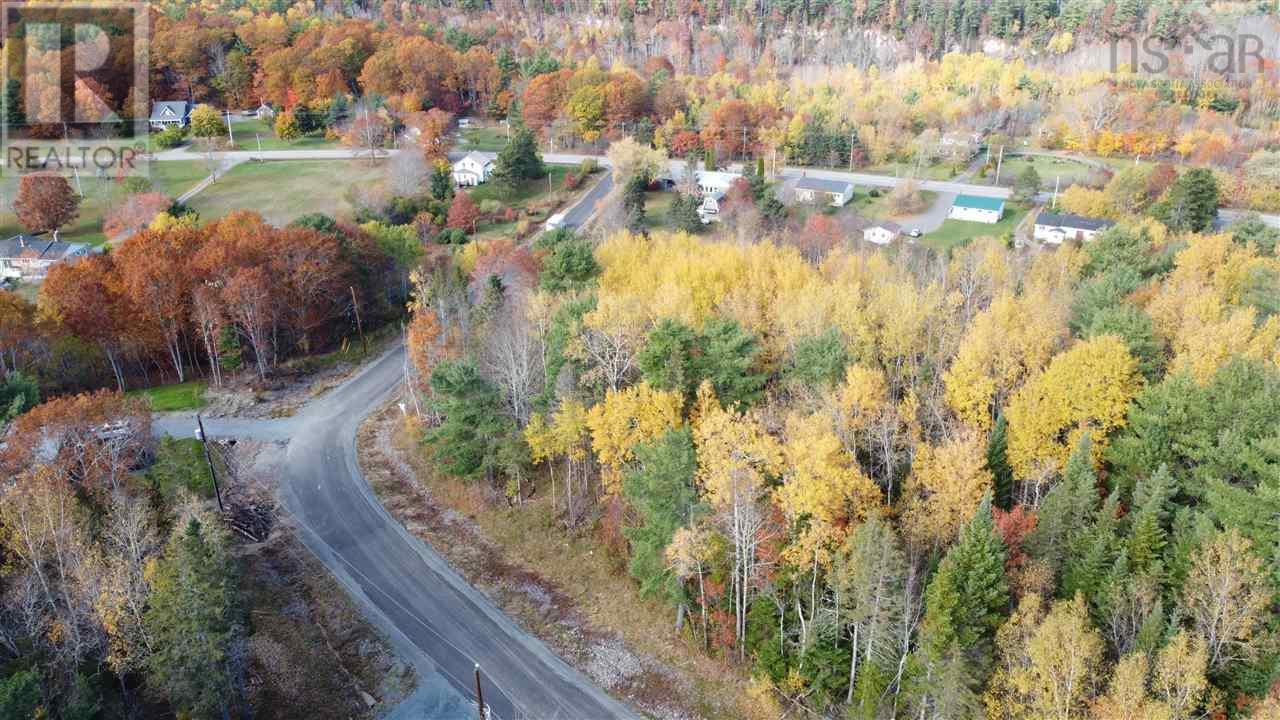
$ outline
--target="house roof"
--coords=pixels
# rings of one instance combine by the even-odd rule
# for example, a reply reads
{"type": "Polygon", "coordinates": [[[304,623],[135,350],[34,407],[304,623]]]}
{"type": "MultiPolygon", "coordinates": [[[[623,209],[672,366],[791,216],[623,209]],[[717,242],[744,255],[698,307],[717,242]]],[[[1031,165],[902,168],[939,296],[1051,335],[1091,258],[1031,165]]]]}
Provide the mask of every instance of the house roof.
{"type": "Polygon", "coordinates": [[[797,182],[795,188],[800,189],[812,190],[824,192],[843,194],[852,188],[852,184],[847,181],[831,180],[819,178],[807,177],[802,177],[797,182]]]}
{"type": "Polygon", "coordinates": [[[0,241],[0,259],[14,259],[19,258],[55,261],[61,260],[69,256],[81,253],[87,248],[84,244],[76,243],[69,243],[40,238],[24,234],[20,234],[0,241]]]}
{"type": "Polygon", "coordinates": [[[888,231],[896,234],[901,232],[901,227],[898,223],[891,221],[879,221],[869,226],[868,229],[882,228],[888,231]]]}
{"type": "Polygon", "coordinates": [[[467,160],[471,160],[483,166],[493,163],[494,159],[493,157],[477,151],[471,151],[458,161],[459,163],[467,160]]]}
{"type": "Polygon", "coordinates": [[[180,120],[186,117],[189,113],[189,102],[185,100],[179,100],[177,101],[157,101],[153,102],[150,119],[153,121],[176,120],[180,120]]]}
{"type": "Polygon", "coordinates": [[[1004,199],[992,197],[969,195],[957,195],[954,202],[954,206],[975,209],[995,211],[1002,211],[1005,204],[1004,199]]]}
{"type": "Polygon", "coordinates": [[[1062,214],[1043,212],[1036,219],[1035,224],[1045,226],[1071,228],[1069,229],[1095,231],[1109,227],[1115,224],[1112,220],[1089,218],[1071,214],[1062,214]]]}

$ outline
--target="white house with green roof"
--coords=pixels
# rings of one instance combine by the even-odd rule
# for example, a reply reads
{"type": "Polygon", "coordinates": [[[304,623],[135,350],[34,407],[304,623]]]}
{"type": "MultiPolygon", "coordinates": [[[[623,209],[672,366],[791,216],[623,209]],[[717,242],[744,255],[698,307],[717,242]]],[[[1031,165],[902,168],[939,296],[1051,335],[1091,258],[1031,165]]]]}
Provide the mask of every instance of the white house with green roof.
{"type": "Polygon", "coordinates": [[[970,195],[957,195],[948,214],[948,218],[957,220],[995,224],[1002,218],[1006,201],[1000,198],[970,195]]]}

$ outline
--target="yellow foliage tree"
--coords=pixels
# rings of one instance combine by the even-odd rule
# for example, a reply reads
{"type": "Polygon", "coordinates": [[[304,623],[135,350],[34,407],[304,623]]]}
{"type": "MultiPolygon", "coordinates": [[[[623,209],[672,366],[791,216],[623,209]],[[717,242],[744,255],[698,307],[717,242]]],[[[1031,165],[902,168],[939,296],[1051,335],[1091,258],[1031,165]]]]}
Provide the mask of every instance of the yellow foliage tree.
{"type": "Polygon", "coordinates": [[[986,447],[980,436],[970,432],[935,446],[921,444],[917,449],[904,489],[905,506],[903,521],[909,535],[922,546],[942,546],[956,538],[960,530],[972,517],[983,497],[993,487],[993,478],[986,466],[986,447]]]}
{"type": "Polygon", "coordinates": [[[1028,718],[1034,720],[1066,720],[1085,717],[1085,703],[1091,699],[1103,661],[1104,643],[1099,633],[1092,627],[1083,596],[1078,593],[1073,600],[1056,602],[1028,643],[1030,704],[1028,718]]]}
{"type": "Polygon", "coordinates": [[[774,491],[775,500],[793,526],[804,526],[786,552],[788,559],[797,564],[811,560],[827,565],[832,548],[840,544],[853,525],[879,510],[882,503],[880,489],[859,470],[833,430],[830,418],[821,414],[806,416],[793,415],[788,421],[783,456],[786,468],[783,484],[774,491]]]}
{"type": "Polygon", "coordinates": [[[1025,479],[1043,471],[1059,472],[1083,433],[1092,432],[1094,459],[1098,459],[1106,446],[1108,434],[1123,425],[1128,406],[1142,385],[1136,362],[1121,339],[1115,336],[1103,335],[1080,343],[1054,358],[1045,370],[1027,382],[1013,397],[1007,411],[1009,426],[1008,457],[1016,475],[1025,479]]]}
{"type": "Polygon", "coordinates": [[[954,362],[944,375],[945,397],[948,405],[964,423],[982,432],[990,431],[993,421],[993,411],[1003,405],[1008,397],[1031,375],[1043,369],[1068,334],[1066,304],[1058,291],[1042,283],[1030,286],[1022,295],[1003,293],[995,298],[986,310],[978,314],[961,340],[954,362]]]}
{"type": "Polygon", "coordinates": [[[1174,720],[1173,711],[1164,703],[1151,697],[1148,688],[1149,662],[1145,653],[1136,652],[1122,658],[1116,666],[1106,692],[1093,703],[1091,715],[1094,720],[1174,720]]]}
{"type": "Polygon", "coordinates": [[[646,381],[620,390],[608,390],[604,401],[592,407],[585,415],[585,425],[590,431],[592,448],[603,469],[603,482],[606,492],[613,493],[620,489],[621,470],[625,464],[634,458],[634,450],[637,445],[658,438],[668,430],[680,424],[683,402],[680,392],[655,390],[646,381]]]}

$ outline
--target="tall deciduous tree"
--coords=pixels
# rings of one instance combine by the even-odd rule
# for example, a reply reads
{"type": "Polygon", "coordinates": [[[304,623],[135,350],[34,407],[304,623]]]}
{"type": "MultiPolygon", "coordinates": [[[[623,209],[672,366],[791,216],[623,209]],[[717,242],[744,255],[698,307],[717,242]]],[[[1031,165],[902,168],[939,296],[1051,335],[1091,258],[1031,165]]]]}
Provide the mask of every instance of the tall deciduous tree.
{"type": "Polygon", "coordinates": [[[51,232],[54,240],[58,239],[59,230],[77,217],[79,213],[80,198],[75,192],[65,177],[51,173],[36,173],[22,176],[16,197],[13,202],[13,208],[20,222],[31,232],[51,232]]]}

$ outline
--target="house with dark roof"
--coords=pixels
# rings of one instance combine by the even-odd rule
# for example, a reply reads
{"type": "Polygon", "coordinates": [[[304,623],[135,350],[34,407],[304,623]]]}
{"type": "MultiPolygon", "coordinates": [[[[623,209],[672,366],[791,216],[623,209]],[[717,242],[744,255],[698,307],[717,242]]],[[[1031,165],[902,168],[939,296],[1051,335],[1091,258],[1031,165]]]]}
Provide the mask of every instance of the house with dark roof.
{"type": "Polygon", "coordinates": [[[58,263],[86,256],[91,252],[90,246],[78,243],[70,243],[21,234],[0,241],[0,279],[12,278],[27,281],[40,281],[46,277],[50,267],[58,263]]]}
{"type": "Polygon", "coordinates": [[[853,198],[853,184],[847,181],[825,179],[805,176],[796,181],[794,191],[797,201],[811,203],[821,202],[836,207],[842,207],[853,198]]]}
{"type": "Polygon", "coordinates": [[[1060,244],[1067,240],[1073,239],[1085,242],[1092,240],[1099,233],[1114,225],[1113,221],[1102,219],[1089,218],[1077,215],[1042,212],[1036,219],[1034,227],[1034,239],[1045,243],[1060,244]]]}
{"type": "Polygon", "coordinates": [[[957,195],[948,214],[949,219],[996,224],[1003,216],[1005,204],[1004,199],[992,197],[969,195],[957,195]]]}
{"type": "Polygon", "coordinates": [[[153,101],[149,122],[151,127],[162,130],[173,126],[186,127],[189,121],[192,106],[189,100],[180,100],[176,101],[153,101]]]}

